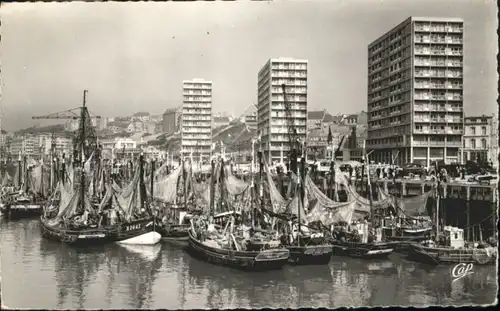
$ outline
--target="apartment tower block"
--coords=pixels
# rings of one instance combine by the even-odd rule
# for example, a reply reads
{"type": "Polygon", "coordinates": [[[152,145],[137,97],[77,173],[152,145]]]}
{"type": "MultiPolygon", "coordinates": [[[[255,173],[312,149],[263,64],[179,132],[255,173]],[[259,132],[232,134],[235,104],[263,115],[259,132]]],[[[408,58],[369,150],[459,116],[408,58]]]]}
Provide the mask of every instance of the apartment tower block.
{"type": "Polygon", "coordinates": [[[258,95],[257,128],[261,137],[260,142],[260,146],[268,163],[276,162],[285,157],[285,160],[289,149],[289,126],[294,126],[299,140],[302,144],[306,141],[307,133],[307,79],[308,61],[289,58],[274,58],[268,60],[258,74],[258,95]],[[285,101],[289,104],[291,114],[287,114],[285,108],[285,101]],[[282,84],[285,84],[285,94],[283,94],[282,84]]]}
{"type": "Polygon", "coordinates": [[[201,155],[202,161],[209,161],[211,155],[212,135],[212,82],[199,79],[194,79],[187,81],[183,81],[183,101],[181,121],[181,135],[182,155],[188,157],[192,154],[195,160],[199,160],[201,155]]]}
{"type": "Polygon", "coordinates": [[[368,46],[368,136],[366,148],[373,151],[369,161],[402,165],[410,162],[428,166],[434,160],[443,160],[447,163],[460,162],[459,150],[461,146],[463,130],[463,20],[454,18],[423,18],[411,17],[376,40],[368,46]]]}

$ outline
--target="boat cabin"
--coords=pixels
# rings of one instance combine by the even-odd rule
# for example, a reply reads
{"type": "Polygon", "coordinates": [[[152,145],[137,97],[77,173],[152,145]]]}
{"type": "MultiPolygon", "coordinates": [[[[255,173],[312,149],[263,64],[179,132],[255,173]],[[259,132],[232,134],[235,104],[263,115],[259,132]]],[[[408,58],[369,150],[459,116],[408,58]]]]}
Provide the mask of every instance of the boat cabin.
{"type": "Polygon", "coordinates": [[[238,222],[241,218],[241,214],[240,212],[232,211],[228,211],[230,212],[226,212],[220,213],[214,216],[214,223],[220,226],[225,226],[227,222],[231,219],[231,216],[234,216],[236,222],[238,222]]]}
{"type": "Polygon", "coordinates": [[[455,227],[449,226],[445,226],[443,229],[444,236],[446,240],[446,244],[449,244],[450,247],[455,248],[464,248],[465,246],[464,236],[463,232],[464,233],[463,229],[462,229],[455,227]]]}
{"type": "Polygon", "coordinates": [[[176,225],[182,225],[189,224],[190,216],[188,212],[187,212],[185,208],[179,205],[173,205],[168,209],[168,213],[167,218],[173,220],[176,225]]]}

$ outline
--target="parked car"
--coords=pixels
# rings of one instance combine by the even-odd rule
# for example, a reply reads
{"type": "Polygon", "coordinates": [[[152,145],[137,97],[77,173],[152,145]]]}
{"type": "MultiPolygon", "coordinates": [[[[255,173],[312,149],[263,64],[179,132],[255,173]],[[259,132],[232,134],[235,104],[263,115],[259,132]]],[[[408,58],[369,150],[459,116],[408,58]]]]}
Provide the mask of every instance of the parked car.
{"type": "Polygon", "coordinates": [[[406,176],[417,176],[415,175],[421,176],[426,174],[426,170],[420,164],[414,163],[406,163],[402,168],[402,169],[401,173],[403,177],[406,176]]]}

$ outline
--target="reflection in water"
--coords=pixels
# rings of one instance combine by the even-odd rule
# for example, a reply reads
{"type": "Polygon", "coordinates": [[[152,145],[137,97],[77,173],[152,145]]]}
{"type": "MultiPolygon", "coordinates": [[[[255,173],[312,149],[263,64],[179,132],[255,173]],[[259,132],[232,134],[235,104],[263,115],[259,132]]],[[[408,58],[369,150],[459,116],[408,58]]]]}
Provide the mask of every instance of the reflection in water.
{"type": "Polygon", "coordinates": [[[95,283],[100,277],[96,275],[99,271],[107,279],[105,283],[106,300],[109,305],[116,289],[127,288],[128,305],[137,308],[146,308],[146,301],[151,300],[151,289],[157,272],[161,265],[161,244],[153,246],[109,245],[105,247],[83,248],[77,248],[55,242],[42,239],[40,244],[43,251],[41,253],[44,260],[50,258],[54,260],[56,279],[58,290],[58,308],[62,308],[67,305],[69,299],[73,301],[69,305],[75,305],[81,309],[85,308],[85,302],[88,288],[91,283],[95,283]]]}
{"type": "Polygon", "coordinates": [[[334,257],[329,266],[287,266],[284,270],[259,273],[242,272],[206,263],[192,258],[181,249],[167,244],[153,246],[109,245],[87,249],[80,249],[41,239],[38,220],[26,220],[15,222],[5,222],[1,221],[0,240],[3,303],[10,307],[27,308],[81,308],[113,309],[168,308],[284,308],[317,307],[415,305],[413,306],[485,304],[494,301],[497,292],[496,273],[493,267],[475,266],[472,274],[453,282],[450,267],[431,267],[408,261],[396,254],[388,260],[368,261],[339,257],[334,257]],[[26,294],[36,293],[27,300],[26,294]]]}

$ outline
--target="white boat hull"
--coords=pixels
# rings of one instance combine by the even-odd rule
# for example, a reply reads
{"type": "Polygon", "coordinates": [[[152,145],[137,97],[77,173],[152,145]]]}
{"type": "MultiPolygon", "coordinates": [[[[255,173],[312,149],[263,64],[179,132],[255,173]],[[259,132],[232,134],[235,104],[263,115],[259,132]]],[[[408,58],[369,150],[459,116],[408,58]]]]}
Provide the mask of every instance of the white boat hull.
{"type": "Polygon", "coordinates": [[[152,232],[145,233],[135,237],[120,241],[116,242],[120,244],[137,245],[154,245],[160,242],[161,238],[161,234],[157,233],[158,232],[150,231],[152,232]]]}

